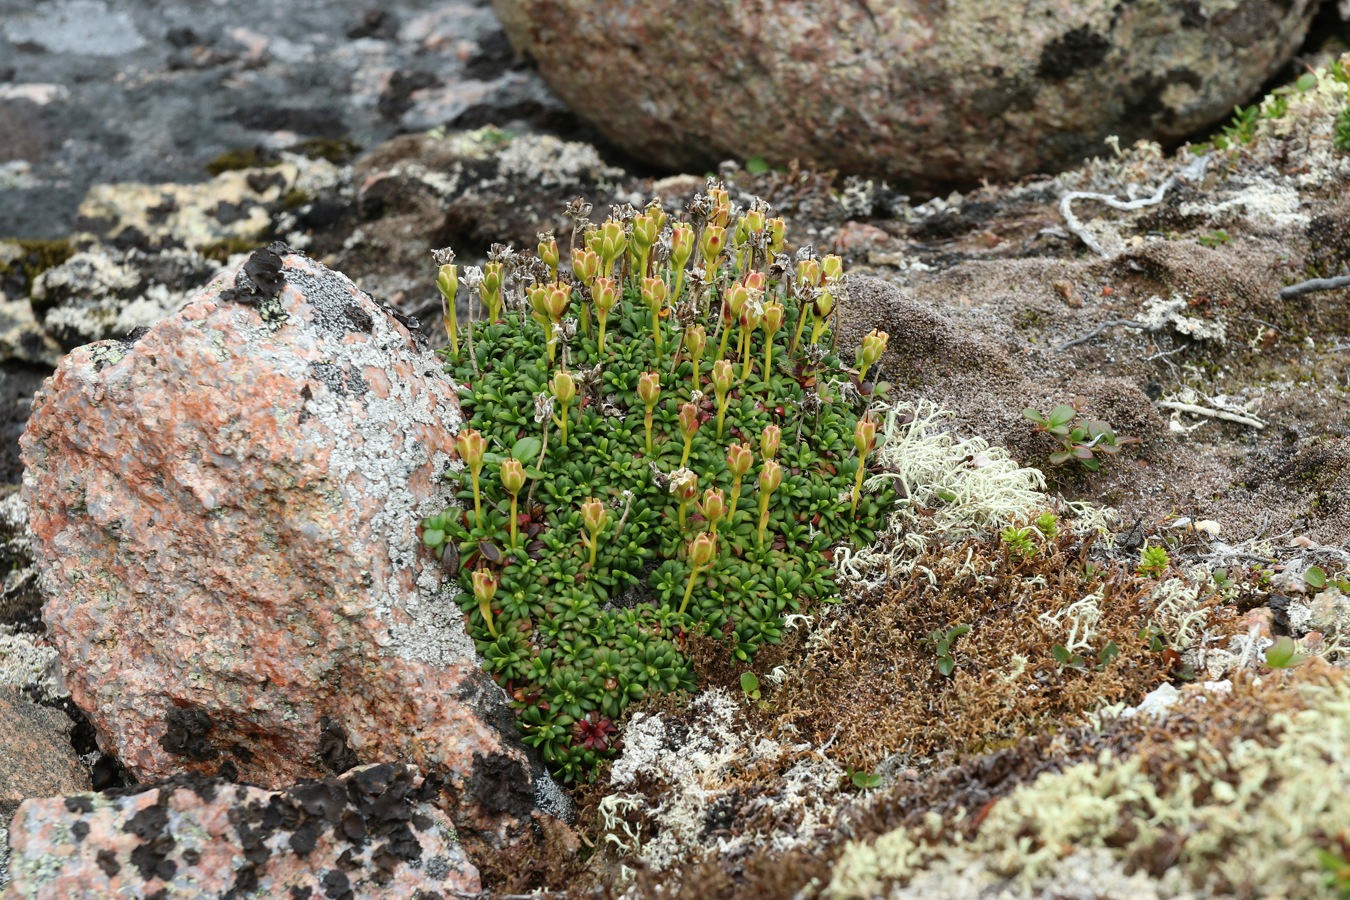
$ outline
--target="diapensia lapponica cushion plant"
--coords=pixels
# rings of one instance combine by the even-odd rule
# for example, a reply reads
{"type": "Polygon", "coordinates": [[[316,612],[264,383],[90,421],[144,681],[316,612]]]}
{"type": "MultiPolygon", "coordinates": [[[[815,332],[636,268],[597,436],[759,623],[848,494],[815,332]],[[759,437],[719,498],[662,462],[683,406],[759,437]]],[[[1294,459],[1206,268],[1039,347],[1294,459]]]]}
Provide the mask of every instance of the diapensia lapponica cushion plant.
{"type": "Polygon", "coordinates": [[[486,265],[459,271],[450,251],[438,251],[438,284],[446,302],[447,368],[459,386],[466,423],[457,438],[461,505],[422,521],[422,543],[438,552],[456,577],[459,604],[489,671],[509,693],[526,742],[538,747],[560,778],[585,778],[618,749],[615,721],[630,702],[647,694],[694,687],[683,643],[696,630],[722,638],[735,658],[749,662],[762,645],[780,641],[786,615],[838,598],[829,559],[837,544],[868,545],[895,498],[890,488],[864,491],[868,455],[876,443],[876,420],[866,412],[877,391],[868,378],[885,348],[885,333],[871,333],[848,369],[832,351],[842,260],[805,249],[786,255],[784,223],[758,201],[744,211],[734,209],[723,186],[713,181],[676,222],[655,201],[642,211],[622,206],[600,225],[589,223],[590,205],[578,200],[567,207],[573,226],[565,261],[552,234],[541,234],[536,256],[495,246],[486,265]],[[453,311],[460,290],[470,291],[484,318],[461,329],[453,311]]]}

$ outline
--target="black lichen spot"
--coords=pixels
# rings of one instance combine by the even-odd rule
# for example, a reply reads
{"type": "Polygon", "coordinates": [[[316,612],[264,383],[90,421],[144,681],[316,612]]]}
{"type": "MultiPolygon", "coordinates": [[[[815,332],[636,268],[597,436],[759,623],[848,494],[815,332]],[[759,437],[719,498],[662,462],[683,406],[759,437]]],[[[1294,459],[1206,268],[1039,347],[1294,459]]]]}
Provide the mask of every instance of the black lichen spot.
{"type": "Polygon", "coordinates": [[[473,773],[467,781],[466,787],[470,795],[476,799],[486,812],[493,814],[505,813],[521,819],[528,818],[534,806],[532,786],[528,770],[520,761],[504,753],[493,753],[486,756],[475,753],[474,758],[473,773]]]}
{"type": "Polygon", "coordinates": [[[287,796],[301,807],[305,813],[320,818],[336,828],[341,822],[347,807],[346,791],[336,780],[327,779],[320,781],[302,781],[287,791],[287,796]]]}
{"type": "Polygon", "coordinates": [[[437,855],[429,858],[425,864],[425,874],[434,881],[442,881],[447,878],[450,873],[450,868],[449,861],[443,856],[437,855]]]}
{"type": "Polygon", "coordinates": [[[324,891],[331,900],[345,900],[353,896],[348,876],[344,873],[335,869],[326,871],[321,879],[320,884],[324,891]]]}
{"type": "Polygon", "coordinates": [[[246,176],[246,184],[254,193],[263,194],[273,187],[281,187],[285,185],[285,177],[278,172],[253,172],[246,176]]]}
{"type": "Polygon", "coordinates": [[[234,782],[238,781],[239,775],[239,771],[235,762],[230,759],[226,759],[219,766],[217,772],[217,777],[224,780],[234,782]]]}
{"type": "Polygon", "coordinates": [[[144,896],[146,900],[168,900],[169,895],[167,887],[162,887],[157,890],[144,896]]]}
{"type": "Polygon", "coordinates": [[[72,796],[64,799],[64,806],[68,812],[87,814],[92,812],[95,807],[90,797],[84,796],[72,796]]]}
{"type": "Polygon", "coordinates": [[[230,118],[247,128],[269,132],[289,131],[307,135],[335,138],[341,137],[347,132],[340,111],[335,108],[317,109],[298,107],[286,107],[259,104],[238,107],[230,118]]]}
{"type": "Polygon", "coordinates": [[[1090,30],[1085,24],[1052,41],[1043,48],[1037,71],[1042,78],[1058,81],[1065,79],[1079,71],[1099,65],[1104,61],[1110,49],[1110,43],[1105,37],[1090,30]]]}
{"type": "Polygon", "coordinates": [[[78,820],[71,825],[71,833],[76,842],[82,842],[88,834],[90,830],[89,824],[82,820],[78,820]]]}
{"type": "Polygon", "coordinates": [[[380,115],[387,119],[396,119],[413,106],[411,95],[415,91],[438,85],[438,79],[430,72],[407,71],[395,71],[378,101],[377,108],[380,115]]]}
{"type": "Polygon", "coordinates": [[[319,836],[322,832],[322,822],[317,819],[308,819],[295,830],[291,835],[288,842],[292,850],[300,856],[306,856],[314,850],[319,836]]]}
{"type": "Polygon", "coordinates": [[[157,804],[140,810],[123,826],[123,830],[139,837],[144,842],[131,851],[130,860],[144,879],[159,878],[166,881],[171,880],[177,870],[177,863],[168,858],[177,843],[168,830],[168,813],[166,806],[171,790],[161,788],[157,804]]]}
{"type": "Polygon", "coordinates": [[[117,875],[121,869],[120,863],[117,861],[115,853],[109,849],[102,849],[97,852],[96,857],[96,862],[100,869],[110,878],[117,875]]]}
{"type": "Polygon", "coordinates": [[[182,852],[182,857],[185,863],[190,866],[196,866],[200,860],[200,853],[197,849],[189,848],[182,852]]]}
{"type": "Polygon", "coordinates": [[[321,730],[320,734],[319,753],[326,767],[335,774],[341,774],[359,765],[360,761],[347,744],[345,730],[338,723],[327,717],[323,717],[320,721],[321,730]]]}
{"type": "Polygon", "coordinates": [[[413,895],[413,900],[444,900],[443,895],[436,891],[424,890],[420,890],[413,895]]]}
{"type": "Polygon", "coordinates": [[[313,889],[308,886],[294,886],[290,888],[289,895],[292,900],[309,900],[313,893],[313,889]]]}
{"type": "Polygon", "coordinates": [[[159,740],[160,746],[168,753],[198,761],[213,759],[218,755],[218,751],[212,747],[206,736],[213,727],[210,718],[203,710],[192,708],[172,708],[166,715],[167,731],[159,740]]]}
{"type": "Polygon", "coordinates": [[[356,330],[366,333],[371,333],[373,329],[373,317],[353,300],[344,309],[344,314],[356,330]]]}

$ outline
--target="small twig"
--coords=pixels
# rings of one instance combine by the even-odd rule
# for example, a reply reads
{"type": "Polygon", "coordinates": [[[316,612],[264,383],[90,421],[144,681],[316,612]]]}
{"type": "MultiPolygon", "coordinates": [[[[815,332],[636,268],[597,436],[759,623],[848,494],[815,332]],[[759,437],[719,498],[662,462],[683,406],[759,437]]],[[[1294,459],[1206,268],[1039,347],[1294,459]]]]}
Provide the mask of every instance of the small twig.
{"type": "Polygon", "coordinates": [[[1264,429],[1266,424],[1257,419],[1229,412],[1176,401],[1160,400],[1155,403],[1161,407],[1202,416],[1219,419],[1245,425],[1259,429],[1264,429]]]}
{"type": "Polygon", "coordinates": [[[1087,342],[1098,336],[1108,329],[1114,327],[1127,327],[1142,330],[1148,327],[1142,323],[1132,320],[1115,319],[1101,323],[1091,331],[1084,335],[1069,341],[1057,347],[1057,353],[1087,342]]]}
{"type": "Polygon", "coordinates": [[[1082,224],[1073,213],[1071,204],[1074,200],[1083,199],[1097,200],[1112,208],[1123,211],[1131,211],[1162,203],[1166,193],[1179,179],[1192,180],[1203,177],[1209,158],[1208,154],[1196,158],[1186,166],[1169,177],[1160,185],[1152,196],[1131,201],[1124,201],[1110,195],[1093,192],[1073,191],[1065,194],[1060,203],[1060,211],[1065,221],[1067,229],[1079,238],[1090,249],[1104,257],[1110,255],[1082,224]]]}
{"type": "Polygon", "coordinates": [[[1332,278],[1321,278],[1311,279],[1288,286],[1279,291],[1279,300],[1290,300],[1310,293],[1350,288],[1350,276],[1339,276],[1332,278]]]}

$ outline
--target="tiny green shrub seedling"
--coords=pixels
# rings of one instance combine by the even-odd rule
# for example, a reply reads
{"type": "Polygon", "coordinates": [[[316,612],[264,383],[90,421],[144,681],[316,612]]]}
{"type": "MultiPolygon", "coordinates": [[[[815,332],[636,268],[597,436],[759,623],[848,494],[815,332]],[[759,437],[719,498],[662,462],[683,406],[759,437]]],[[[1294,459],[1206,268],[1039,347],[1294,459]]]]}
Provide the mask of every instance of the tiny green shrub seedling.
{"type": "Polygon", "coordinates": [[[880,774],[870,772],[849,766],[846,771],[848,777],[853,786],[861,790],[867,790],[879,787],[882,783],[883,779],[880,774]]]}
{"type": "Polygon", "coordinates": [[[742,690],[749,699],[758,701],[761,697],[761,692],[757,676],[752,672],[746,672],[741,675],[740,682],[742,690]]]}
{"type": "Polygon", "coordinates": [[[1296,652],[1296,644],[1291,636],[1285,635],[1276,639],[1273,645],[1266,650],[1265,659],[1267,666],[1273,669],[1291,668],[1299,665],[1308,658],[1296,652]]]}
{"type": "MultiPolygon", "coordinates": [[[[459,270],[448,251],[438,252],[438,283],[450,309],[459,290],[476,295],[487,316],[467,327],[449,318],[445,367],[459,386],[464,425],[458,439],[461,503],[422,521],[422,542],[449,563],[459,605],[488,670],[508,693],[526,742],[536,747],[564,781],[590,777],[600,761],[616,753],[615,723],[629,703],[648,694],[694,687],[684,642],[696,631],[716,637],[742,662],[781,639],[786,615],[838,597],[828,553],[838,545],[867,546],[896,497],[891,487],[864,490],[878,431],[862,399],[876,394],[860,381],[879,366],[886,335],[870,335],[853,371],[833,353],[833,295],[841,289],[842,261],[804,249],[784,254],[785,226],[758,200],[748,211],[733,210],[726,188],[713,181],[689,206],[688,221],[670,221],[659,203],[617,209],[599,226],[589,222],[590,205],[575,200],[567,210],[575,224],[564,248],[552,234],[540,235],[538,257],[495,246],[485,267],[459,270]]],[[[759,682],[748,672],[741,685],[754,700],[759,682]]]]}
{"type": "Polygon", "coordinates": [[[1135,571],[1142,576],[1158,578],[1166,571],[1170,564],[1170,556],[1164,547],[1154,545],[1141,548],[1140,561],[1135,571]]]}
{"type": "Polygon", "coordinates": [[[1074,405],[1059,405],[1046,416],[1030,406],[1023,410],[1023,416],[1034,423],[1036,432],[1049,434],[1063,449],[1050,454],[1049,461],[1056,465],[1075,460],[1090,471],[1099,471],[1101,456],[1117,454],[1123,445],[1141,442],[1138,438],[1118,436],[1105,422],[1082,418],[1080,401],[1074,405]]]}
{"type": "Polygon", "coordinates": [[[939,674],[945,677],[950,677],[954,674],[956,663],[952,652],[957,639],[971,631],[971,625],[960,624],[949,629],[945,634],[940,630],[933,630],[924,641],[929,644],[937,658],[936,667],[939,674]]]}

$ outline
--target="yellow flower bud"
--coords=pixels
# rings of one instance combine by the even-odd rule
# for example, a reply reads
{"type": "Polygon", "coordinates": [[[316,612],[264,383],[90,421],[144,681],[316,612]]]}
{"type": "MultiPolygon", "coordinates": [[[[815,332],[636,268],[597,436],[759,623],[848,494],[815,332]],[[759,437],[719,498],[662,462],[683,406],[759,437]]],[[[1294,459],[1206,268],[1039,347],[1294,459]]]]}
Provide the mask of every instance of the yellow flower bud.
{"type": "Polygon", "coordinates": [[[686,224],[677,224],[672,230],[671,240],[672,246],[671,261],[677,269],[683,268],[693,254],[695,233],[692,227],[686,224]]]}
{"type": "Polygon", "coordinates": [[[668,296],[668,289],[664,281],[659,278],[643,278],[642,283],[642,298],[644,303],[658,311],[663,309],[668,296]]]}
{"type": "Polygon", "coordinates": [[[771,301],[763,306],[762,326],[769,340],[772,341],[774,336],[782,327],[785,317],[785,311],[781,303],[777,301],[771,301]]]}
{"type": "Polygon", "coordinates": [[[614,262],[627,250],[628,243],[622,223],[611,220],[604,223],[600,230],[600,236],[598,244],[598,251],[607,274],[614,262]]]}
{"type": "Polygon", "coordinates": [[[576,396],[576,383],[574,378],[568,371],[560,370],[554,374],[549,383],[550,390],[558,402],[564,406],[569,405],[576,396]]]}
{"type": "Polygon", "coordinates": [[[655,224],[655,231],[658,235],[665,226],[667,219],[667,215],[663,208],[659,198],[653,198],[648,204],[646,208],[646,214],[652,218],[655,224]]]}
{"type": "Polygon", "coordinates": [[[494,598],[497,588],[497,582],[490,571],[486,569],[478,569],[473,572],[472,578],[475,597],[480,603],[489,603],[494,598]]]}
{"type": "Polygon", "coordinates": [[[537,250],[539,257],[549,268],[556,278],[559,259],[559,251],[557,241],[551,233],[540,234],[537,250]]]}
{"type": "Polygon", "coordinates": [[[770,494],[780,486],[782,479],[782,468],[774,459],[766,459],[764,463],[758,478],[759,488],[763,491],[770,494]]]}
{"type": "Polygon", "coordinates": [[[798,283],[817,287],[821,285],[822,273],[820,261],[813,259],[804,259],[797,262],[797,279],[798,283]]]}
{"type": "Polygon", "coordinates": [[[834,299],[832,294],[828,289],[821,292],[814,302],[813,307],[817,318],[822,319],[828,318],[834,307],[834,299]]]}
{"type": "Polygon", "coordinates": [[[768,227],[770,235],[769,248],[770,253],[776,255],[785,251],[786,225],[784,219],[780,218],[773,218],[768,221],[768,227]]]}
{"type": "Polygon", "coordinates": [[[710,276],[716,270],[718,261],[725,249],[726,243],[726,232],[725,227],[717,225],[709,225],[704,228],[700,242],[700,249],[705,268],[710,276]]]}
{"type": "Polygon", "coordinates": [[[659,399],[660,391],[660,377],[658,372],[646,372],[639,376],[637,391],[638,395],[649,410],[654,408],[659,399]]]}
{"type": "Polygon", "coordinates": [[[723,518],[726,508],[724,494],[719,488],[709,488],[704,493],[702,498],[697,505],[700,512],[708,522],[710,529],[715,530],[718,522],[723,518]]]}
{"type": "Polygon", "coordinates": [[[762,294],[766,286],[766,276],[763,272],[757,271],[753,271],[745,277],[744,282],[745,286],[754,294],[762,294]]]}
{"type": "Polygon", "coordinates": [[[744,223],[747,232],[754,233],[763,231],[766,226],[766,215],[760,210],[752,209],[743,216],[741,221],[744,223]]]}
{"type": "Polygon", "coordinates": [[[864,455],[871,450],[874,444],[878,425],[869,416],[859,420],[855,428],[854,444],[860,455],[864,455]]]}
{"type": "Polygon", "coordinates": [[[614,278],[596,277],[593,288],[593,298],[597,308],[601,312],[607,314],[612,310],[619,300],[619,294],[614,278]]]}
{"type": "Polygon", "coordinates": [[[594,537],[602,531],[607,521],[608,513],[604,503],[593,497],[588,499],[581,505],[581,514],[584,527],[594,537]]]}
{"type": "Polygon", "coordinates": [[[518,495],[525,485],[526,477],[522,463],[513,457],[508,457],[502,461],[500,475],[503,488],[511,495],[518,495]]]}
{"type": "Polygon", "coordinates": [[[753,463],[753,452],[748,442],[730,445],[727,450],[727,460],[728,468],[733,477],[741,478],[748,473],[753,463]]]}
{"type": "Polygon", "coordinates": [[[636,217],[632,222],[631,243],[634,250],[643,253],[655,243],[660,231],[655,217],[649,214],[643,214],[636,217]]]}
{"type": "Polygon", "coordinates": [[[705,326],[697,324],[688,328],[684,333],[684,343],[686,348],[695,359],[702,355],[706,347],[707,339],[705,326]]]}
{"type": "Polygon", "coordinates": [[[821,266],[823,278],[827,280],[834,280],[843,276],[843,261],[841,257],[837,255],[831,254],[823,258],[821,266]]]}
{"type": "Polygon", "coordinates": [[[437,281],[438,288],[449,304],[453,306],[457,293],[458,285],[457,266],[453,264],[439,266],[437,281]]]}
{"type": "Polygon", "coordinates": [[[875,329],[863,338],[858,354],[859,365],[863,367],[869,367],[877,362],[883,354],[887,346],[888,336],[885,332],[880,332],[875,329]]]}
{"type": "Polygon", "coordinates": [[[544,303],[547,314],[552,321],[557,322],[565,315],[570,304],[571,292],[566,286],[559,283],[548,287],[544,303]]]}
{"type": "Polygon", "coordinates": [[[592,286],[600,271],[600,257],[595,251],[588,249],[583,249],[573,253],[572,266],[573,274],[578,282],[592,286]]]}
{"type": "Polygon", "coordinates": [[[467,429],[460,432],[456,438],[456,448],[460,457],[470,469],[476,469],[482,466],[486,445],[486,441],[478,431],[471,429],[467,429]]]}
{"type": "Polygon", "coordinates": [[[731,388],[733,381],[733,367],[731,361],[724,359],[714,361],[712,373],[712,380],[715,392],[720,400],[731,388]]]}
{"type": "Polygon", "coordinates": [[[681,407],[679,414],[679,426],[682,436],[690,440],[699,427],[699,416],[697,407],[692,403],[686,402],[681,407]]]}
{"type": "Polygon", "coordinates": [[[716,557],[716,537],[704,531],[691,540],[688,545],[688,557],[691,564],[695,569],[705,569],[712,565],[716,557]]]}
{"type": "Polygon", "coordinates": [[[761,437],[761,454],[767,461],[775,458],[781,443],[781,428],[776,425],[768,425],[763,429],[761,437]]]}

